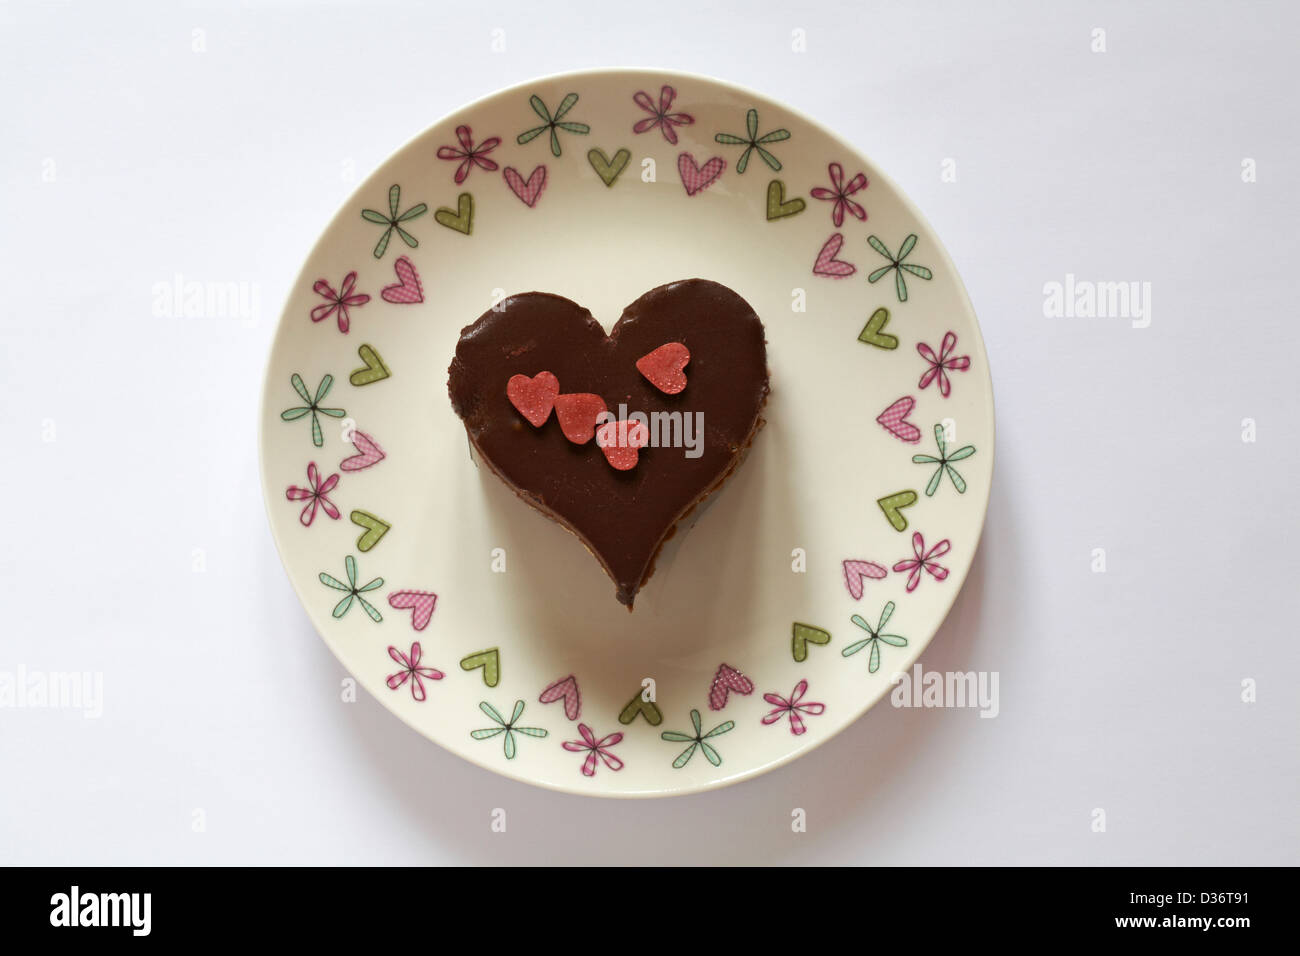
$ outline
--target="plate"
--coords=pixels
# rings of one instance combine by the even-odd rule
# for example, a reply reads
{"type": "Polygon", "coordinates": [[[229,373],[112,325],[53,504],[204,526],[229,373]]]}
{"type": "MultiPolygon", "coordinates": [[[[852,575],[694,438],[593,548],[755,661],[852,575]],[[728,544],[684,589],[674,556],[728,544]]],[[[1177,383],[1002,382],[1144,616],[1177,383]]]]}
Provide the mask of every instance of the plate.
{"type": "Polygon", "coordinates": [[[269,357],[261,414],[261,467],[271,527],[291,584],[325,643],[357,681],[407,724],[460,757],[518,780],[573,793],[622,797],[684,794],[739,782],[786,763],[839,732],[889,691],[895,675],[909,670],[941,624],[970,568],[986,513],[993,462],[994,412],[988,365],[976,317],[947,253],[916,209],[871,161],[805,116],[768,98],[717,80],[666,71],[604,70],[558,75],[514,87],[467,106],[402,146],[356,192],[324,231],[291,291],[269,357]],[[772,386],[765,421],[743,466],[672,536],[631,613],[615,601],[613,585],[577,538],[532,509],[474,459],[446,392],[447,372],[461,329],[509,294],[541,290],[580,302],[609,328],[628,304],[653,287],[692,276],[715,280],[743,295],[765,321],[772,386]]]}

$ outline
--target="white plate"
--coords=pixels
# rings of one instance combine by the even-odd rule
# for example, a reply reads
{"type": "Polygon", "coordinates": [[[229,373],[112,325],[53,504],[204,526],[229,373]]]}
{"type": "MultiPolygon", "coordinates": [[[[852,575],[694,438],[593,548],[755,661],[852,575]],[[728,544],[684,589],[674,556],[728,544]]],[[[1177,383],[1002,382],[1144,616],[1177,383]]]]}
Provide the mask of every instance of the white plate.
{"type": "Polygon", "coordinates": [[[916,209],[870,161],[804,116],[762,96],[712,79],[668,72],[601,70],[550,77],[497,93],[442,120],[396,152],[346,203],[313,249],[287,303],[269,360],[261,418],[262,474],[273,532],[291,582],[322,638],[352,675],[400,718],[449,750],[494,771],[541,786],[608,797],[673,795],[726,785],[780,766],[842,730],[890,689],[892,676],[911,667],[947,614],[973,560],[986,511],[993,463],[994,412],[988,366],[976,318],[948,255],[916,209]],[[632,614],[614,600],[612,583],[577,539],[529,507],[470,457],[464,429],[447,400],[447,371],[460,331],[505,294],[539,290],[569,297],[611,326],[626,305],[654,286],[697,275],[725,284],[749,301],[766,324],[772,392],[748,461],[667,545],[632,614]],[[309,526],[302,522],[309,464],[313,462],[338,520],[320,504],[309,526]],[[444,676],[388,686],[418,641],[424,667],[444,676]],[[613,165],[625,149],[629,160],[608,186],[588,154],[598,148],[613,165]],[[353,272],[346,328],[327,310],[353,272]],[[896,529],[879,500],[914,494],[896,529]],[[351,516],[364,512],[389,527],[373,544],[351,516]],[[829,643],[796,643],[796,624],[829,634],[829,643]],[[908,409],[891,431],[878,421],[899,401],[908,409]],[[390,375],[368,383],[353,371],[381,363],[390,375]],[[938,426],[954,471],[913,457],[939,458],[938,426]],[[883,308],[889,315],[874,344],[864,328],[883,308]],[[355,460],[370,439],[383,451],[382,461],[355,460]],[[420,621],[419,595],[437,594],[428,623],[420,621]],[[737,673],[727,694],[715,685],[722,665],[737,673]],[[626,723],[626,707],[652,692],[654,699],[626,723]],[[360,591],[346,609],[350,558],[360,591]],[[477,655],[493,650],[500,667],[473,667],[477,655]],[[941,376],[919,346],[939,358],[951,344],[941,376]],[[472,195],[470,232],[459,219],[472,195]],[[726,166],[704,186],[715,157],[726,166]],[[918,542],[927,567],[913,574],[918,542]]]}

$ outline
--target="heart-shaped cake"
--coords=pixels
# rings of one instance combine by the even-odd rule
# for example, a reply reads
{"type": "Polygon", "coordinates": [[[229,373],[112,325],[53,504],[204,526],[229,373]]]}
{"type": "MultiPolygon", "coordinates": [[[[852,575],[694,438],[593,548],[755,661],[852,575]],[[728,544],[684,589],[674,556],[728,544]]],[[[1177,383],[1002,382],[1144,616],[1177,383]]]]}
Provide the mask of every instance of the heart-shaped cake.
{"type": "Polygon", "coordinates": [[[743,298],[722,284],[692,278],[652,289],[628,306],[608,335],[590,312],[564,297],[537,292],[508,297],[462,331],[449,372],[450,399],[481,459],[522,498],[578,536],[614,580],[618,600],[629,607],[654,568],[655,557],[680,520],[734,473],[763,422],[761,415],[769,390],[764,329],[759,317],[743,298]]]}

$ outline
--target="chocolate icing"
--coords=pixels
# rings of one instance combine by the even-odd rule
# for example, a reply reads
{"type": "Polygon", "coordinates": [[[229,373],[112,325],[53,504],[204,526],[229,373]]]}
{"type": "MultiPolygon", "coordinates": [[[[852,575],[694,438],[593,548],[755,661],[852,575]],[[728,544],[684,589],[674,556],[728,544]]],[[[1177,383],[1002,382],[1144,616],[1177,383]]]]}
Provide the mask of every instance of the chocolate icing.
{"type": "Polygon", "coordinates": [[[471,443],[491,469],[525,500],[578,535],[615,582],[618,600],[631,608],[636,594],[653,571],[654,558],[679,521],[724,481],[740,463],[762,421],[760,414],[769,390],[764,328],[747,301],[720,283],[691,278],[652,289],[627,307],[608,337],[589,311],[563,297],[537,292],[511,296],[462,331],[448,375],[452,407],[463,420],[471,443]],[[703,454],[692,460],[681,447],[641,448],[638,464],[625,473],[612,469],[594,440],[580,446],[565,439],[554,412],[540,429],[526,422],[506,397],[506,383],[515,373],[531,376],[545,370],[557,375],[562,393],[592,392],[601,395],[612,413],[624,402],[629,411],[703,413],[703,454]],[[658,391],[635,367],[636,360],[668,342],[681,342],[690,350],[686,388],[675,396],[658,391]]]}

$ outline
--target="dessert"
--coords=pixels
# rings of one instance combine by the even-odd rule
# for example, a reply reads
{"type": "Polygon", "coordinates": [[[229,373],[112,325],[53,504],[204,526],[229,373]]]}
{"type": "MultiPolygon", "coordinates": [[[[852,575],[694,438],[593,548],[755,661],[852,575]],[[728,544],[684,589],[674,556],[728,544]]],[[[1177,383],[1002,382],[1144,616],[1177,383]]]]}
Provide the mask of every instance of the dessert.
{"type": "Polygon", "coordinates": [[[481,460],[519,496],[578,536],[614,581],[618,600],[629,607],[654,569],[654,559],[679,522],[702,500],[719,488],[741,463],[759,427],[769,388],[763,322],[741,296],[715,281],[689,279],[654,288],[629,305],[608,335],[588,310],[565,298],[537,291],[509,297],[462,331],[449,372],[450,400],[481,460]]]}

